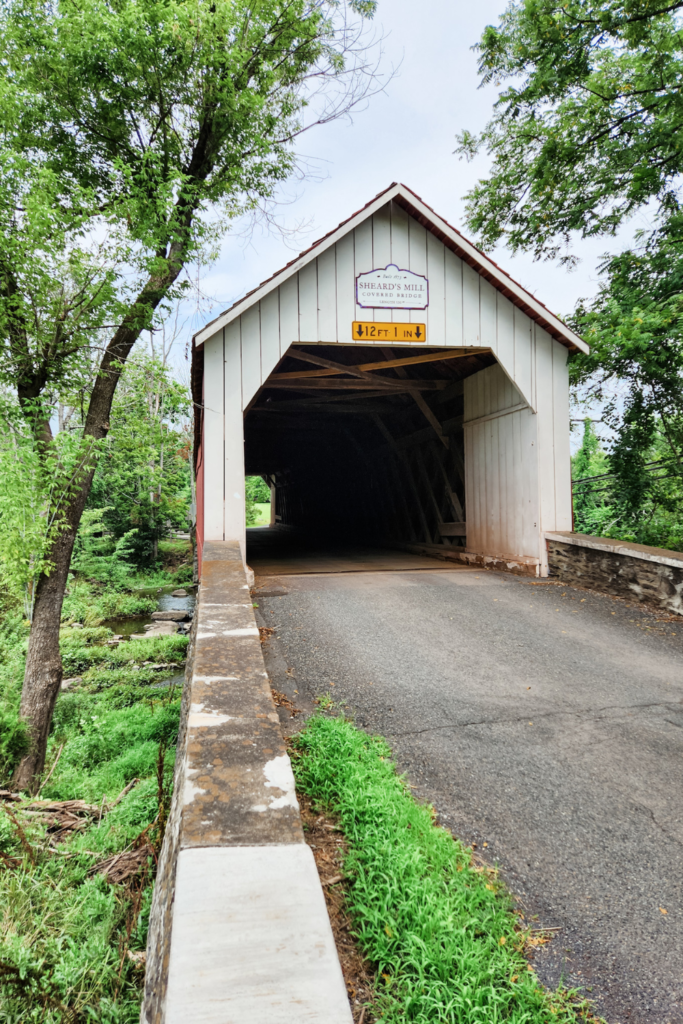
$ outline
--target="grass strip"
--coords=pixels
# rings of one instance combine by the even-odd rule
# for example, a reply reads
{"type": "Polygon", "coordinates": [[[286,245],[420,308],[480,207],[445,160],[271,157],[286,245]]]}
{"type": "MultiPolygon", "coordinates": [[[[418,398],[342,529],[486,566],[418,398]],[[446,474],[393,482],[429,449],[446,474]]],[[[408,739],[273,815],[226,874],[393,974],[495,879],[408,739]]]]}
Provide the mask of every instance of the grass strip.
{"type": "Polygon", "coordinates": [[[384,1024],[450,1022],[461,1024],[557,1024],[594,1018],[586,1003],[577,1004],[575,994],[562,989],[550,994],[542,986],[523,955],[528,933],[522,930],[510,896],[494,872],[473,863],[471,851],[435,823],[433,808],[416,803],[403,779],[397,775],[386,740],[363,733],[345,719],[320,716],[314,716],[293,741],[292,761],[299,790],[337,817],[349,846],[343,867],[347,882],[347,903],[355,925],[355,937],[365,957],[377,966],[378,993],[374,1011],[384,1024]]]}

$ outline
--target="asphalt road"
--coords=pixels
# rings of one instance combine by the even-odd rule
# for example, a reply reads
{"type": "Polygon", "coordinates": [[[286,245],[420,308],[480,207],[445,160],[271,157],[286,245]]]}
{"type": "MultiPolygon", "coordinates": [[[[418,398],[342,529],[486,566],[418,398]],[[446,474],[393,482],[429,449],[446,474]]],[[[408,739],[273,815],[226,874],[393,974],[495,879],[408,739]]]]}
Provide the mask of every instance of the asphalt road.
{"type": "Polygon", "coordinates": [[[610,1024],[683,1022],[683,622],[664,621],[623,602],[583,591],[492,572],[435,570],[257,578],[259,611],[266,625],[277,627],[267,655],[274,684],[307,710],[315,696],[329,692],[365,729],[385,735],[419,795],[435,804],[441,822],[490,861],[498,864],[527,917],[562,930],[535,954],[535,967],[545,984],[581,986],[610,1024]]]}

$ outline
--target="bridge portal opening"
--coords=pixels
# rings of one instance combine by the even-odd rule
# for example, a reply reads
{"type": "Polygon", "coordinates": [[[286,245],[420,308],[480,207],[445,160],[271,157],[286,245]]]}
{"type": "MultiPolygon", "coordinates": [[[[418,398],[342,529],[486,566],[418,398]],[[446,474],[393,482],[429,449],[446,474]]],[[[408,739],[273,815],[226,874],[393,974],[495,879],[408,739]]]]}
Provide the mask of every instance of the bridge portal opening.
{"type": "Polygon", "coordinates": [[[489,350],[333,345],[292,345],[258,392],[244,416],[246,474],[263,476],[272,486],[275,500],[274,529],[247,530],[248,558],[289,548],[332,549],[371,547],[400,547],[433,554],[466,544],[466,518],[463,419],[463,379],[496,362],[489,350]]]}

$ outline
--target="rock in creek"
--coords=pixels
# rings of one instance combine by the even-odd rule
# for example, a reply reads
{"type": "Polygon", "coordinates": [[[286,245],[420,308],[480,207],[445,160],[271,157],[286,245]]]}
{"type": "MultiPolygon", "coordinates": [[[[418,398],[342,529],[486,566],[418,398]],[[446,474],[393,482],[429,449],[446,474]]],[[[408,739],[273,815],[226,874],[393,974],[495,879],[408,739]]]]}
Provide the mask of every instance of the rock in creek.
{"type": "Polygon", "coordinates": [[[191,614],[185,610],[167,610],[163,611],[156,611],[152,613],[152,620],[156,622],[166,621],[171,622],[180,622],[189,620],[191,618],[191,614]]]}
{"type": "Polygon", "coordinates": [[[172,597],[188,597],[188,592],[184,589],[180,588],[173,591],[171,594],[172,597]]]}
{"type": "Polygon", "coordinates": [[[177,622],[169,621],[154,622],[151,627],[145,632],[141,634],[132,634],[130,640],[144,639],[150,637],[173,634],[177,632],[179,627],[177,622]]]}

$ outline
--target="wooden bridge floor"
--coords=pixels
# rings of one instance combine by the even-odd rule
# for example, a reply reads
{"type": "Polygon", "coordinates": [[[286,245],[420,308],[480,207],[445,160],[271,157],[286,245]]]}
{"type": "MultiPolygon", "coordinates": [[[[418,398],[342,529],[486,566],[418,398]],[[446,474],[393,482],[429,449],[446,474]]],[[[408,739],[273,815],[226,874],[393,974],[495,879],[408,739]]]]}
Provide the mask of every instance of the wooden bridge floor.
{"type": "Polygon", "coordinates": [[[470,567],[424,555],[419,555],[392,549],[322,541],[319,537],[309,539],[286,528],[256,527],[247,529],[247,562],[257,576],[270,576],[351,572],[396,572],[414,570],[436,570],[472,572],[470,567]]]}

